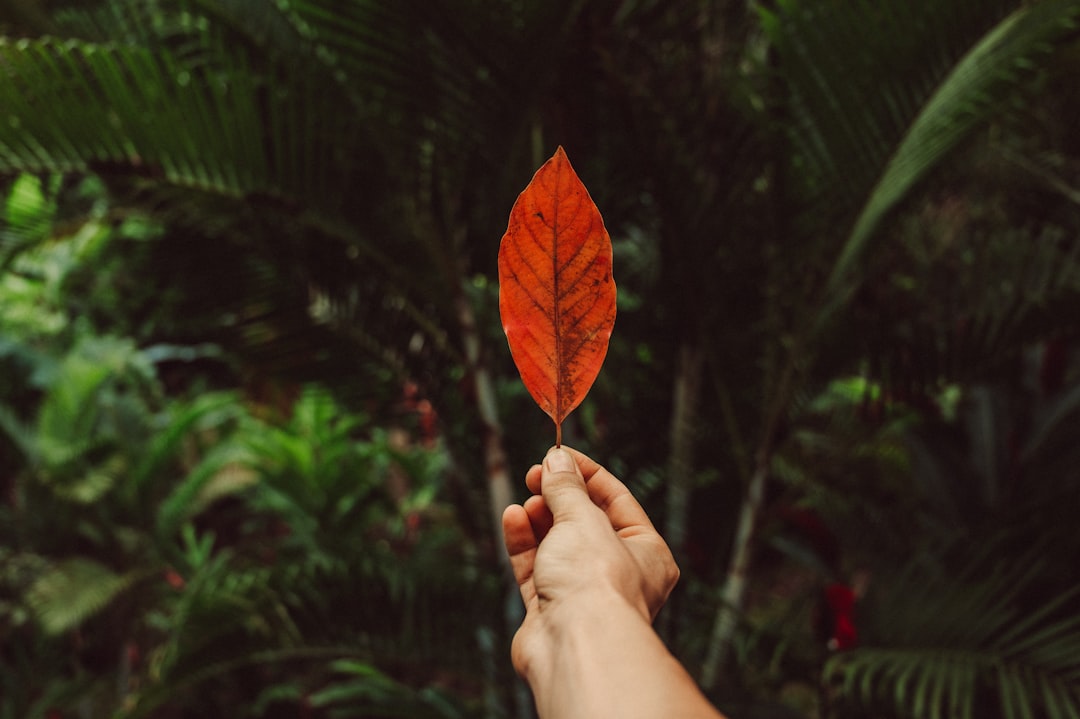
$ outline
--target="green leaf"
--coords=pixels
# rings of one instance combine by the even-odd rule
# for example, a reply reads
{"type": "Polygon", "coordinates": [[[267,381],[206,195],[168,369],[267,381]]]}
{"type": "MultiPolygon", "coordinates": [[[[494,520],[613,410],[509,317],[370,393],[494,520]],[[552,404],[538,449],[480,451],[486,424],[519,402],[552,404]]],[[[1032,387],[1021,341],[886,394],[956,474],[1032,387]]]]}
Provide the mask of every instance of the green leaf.
{"type": "Polygon", "coordinates": [[[1004,95],[1014,88],[1035,57],[1045,54],[1054,40],[1075,28],[1080,9],[1075,0],[1045,0],[1020,7],[986,33],[956,64],[923,105],[895,148],[863,206],[833,267],[828,282],[829,294],[841,293],[851,267],[864,252],[885,215],[905,197],[914,185],[932,169],[987,116],[999,112],[1004,95]]]}
{"type": "Polygon", "coordinates": [[[211,36],[193,38],[212,61],[194,63],[161,47],[69,41],[0,39],[0,105],[4,106],[10,121],[0,125],[0,171],[81,171],[106,166],[161,179],[171,184],[237,197],[257,192],[300,199],[314,208],[342,199],[342,158],[348,158],[357,127],[332,105],[333,94],[311,77],[290,77],[268,91],[263,80],[211,36]]]}
{"type": "Polygon", "coordinates": [[[1033,604],[1046,575],[1040,564],[1031,557],[1000,567],[1000,553],[988,547],[971,562],[970,571],[959,574],[928,573],[916,560],[895,580],[878,576],[880,600],[863,610],[864,629],[881,646],[865,646],[834,656],[825,664],[825,679],[842,678],[838,696],[867,710],[886,705],[901,715],[936,718],[975,717],[979,687],[989,687],[997,694],[1004,716],[1022,719],[1044,715],[1053,719],[1068,717],[1080,694],[1069,678],[1080,665],[1080,619],[1067,611],[1080,591],[1080,585],[1033,604]],[[884,624],[875,627],[875,616],[884,624]]]}
{"type": "Polygon", "coordinates": [[[90,559],[74,558],[58,563],[37,580],[28,590],[26,600],[44,631],[49,634],[60,634],[78,626],[90,617],[104,609],[115,597],[130,586],[136,577],[131,573],[121,575],[90,559]]]}
{"type": "Polygon", "coordinates": [[[3,220],[11,228],[41,228],[44,221],[50,220],[52,214],[55,210],[55,206],[47,200],[41,179],[35,175],[22,174],[14,182],[7,198],[3,220]]]}
{"type": "Polygon", "coordinates": [[[240,491],[256,481],[255,475],[248,468],[255,462],[252,455],[243,444],[226,441],[213,447],[177,485],[158,507],[155,531],[166,541],[179,530],[181,524],[196,515],[222,494],[233,491],[240,491]]]}

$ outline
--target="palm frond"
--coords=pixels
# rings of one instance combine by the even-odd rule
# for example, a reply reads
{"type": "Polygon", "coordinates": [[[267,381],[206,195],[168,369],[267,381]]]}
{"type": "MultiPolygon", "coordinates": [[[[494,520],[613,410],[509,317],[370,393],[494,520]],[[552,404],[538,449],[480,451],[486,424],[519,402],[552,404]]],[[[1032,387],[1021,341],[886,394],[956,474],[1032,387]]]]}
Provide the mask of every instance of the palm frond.
{"type": "Polygon", "coordinates": [[[60,634],[75,627],[110,604],[119,593],[130,587],[137,577],[134,573],[118,574],[95,561],[83,558],[72,558],[58,563],[49,569],[30,586],[25,599],[44,630],[50,634],[60,634]]]}
{"type": "Polygon", "coordinates": [[[190,470],[158,507],[155,529],[161,539],[166,546],[183,522],[192,518],[220,496],[223,489],[241,490],[257,481],[255,474],[247,468],[253,458],[244,446],[227,442],[218,444],[190,470]]]}
{"type": "Polygon", "coordinates": [[[865,201],[833,268],[828,289],[835,293],[852,265],[862,254],[883,217],[904,198],[917,181],[921,179],[987,116],[1001,111],[1001,105],[1036,62],[1052,50],[1054,41],[1075,28],[1080,14],[1080,5],[1074,0],[1045,1],[1019,7],[979,39],[958,61],[926,100],[889,157],[869,196],[865,201]]]}
{"type": "Polygon", "coordinates": [[[1080,385],[1075,385],[1060,395],[1053,398],[1032,417],[1032,425],[1025,442],[1020,450],[1019,460],[1028,463],[1038,463],[1039,467],[1045,471],[1047,476],[1058,476],[1067,477],[1071,473],[1063,471],[1078,459],[1076,444],[1070,440],[1076,437],[1077,425],[1080,420],[1080,385]]]}
{"type": "Polygon", "coordinates": [[[809,214],[820,230],[840,224],[850,228],[827,269],[825,319],[851,295],[850,271],[868,249],[884,217],[987,117],[1000,113],[1017,94],[1019,84],[1076,24],[1080,9],[1075,0],[1049,0],[1028,4],[958,0],[886,4],[871,2],[825,5],[783,0],[774,11],[763,11],[764,27],[775,45],[786,77],[794,122],[790,136],[809,214]],[[871,36],[880,40],[872,45],[864,41],[871,36]]]}
{"type": "Polygon", "coordinates": [[[0,100],[9,111],[9,121],[0,131],[0,170],[64,172],[125,168],[128,172],[178,185],[239,197],[259,193],[302,201],[311,208],[323,208],[341,199],[350,150],[357,128],[332,107],[324,87],[317,83],[272,84],[246,71],[245,61],[219,50],[219,67],[187,64],[170,51],[161,48],[46,39],[40,40],[0,40],[0,62],[5,81],[0,84],[0,100]]]}
{"type": "Polygon", "coordinates": [[[415,717],[427,719],[459,719],[462,715],[459,708],[443,693],[433,688],[426,688],[419,691],[400,683],[368,663],[351,659],[341,659],[332,663],[331,667],[338,676],[337,680],[313,694],[310,699],[312,707],[331,708],[335,716],[344,718],[373,716],[386,717],[415,717]]]}
{"type": "Polygon", "coordinates": [[[137,466],[132,468],[129,491],[136,492],[148,484],[152,484],[179,454],[183,441],[196,431],[214,430],[214,439],[220,438],[215,434],[240,413],[236,396],[231,393],[208,393],[200,396],[188,405],[178,407],[168,417],[167,424],[156,433],[146,445],[137,466]]]}
{"type": "Polygon", "coordinates": [[[15,178],[6,194],[2,216],[0,216],[0,268],[5,268],[19,252],[37,242],[49,232],[56,211],[55,190],[57,177],[46,183],[39,177],[29,174],[20,174],[15,178]]]}
{"type": "Polygon", "coordinates": [[[1064,226],[1032,221],[1010,228],[992,227],[972,209],[951,239],[937,222],[934,202],[903,220],[896,227],[896,241],[887,257],[891,265],[888,280],[863,288],[851,313],[861,349],[871,360],[872,374],[897,397],[911,399],[926,397],[952,382],[990,382],[1015,368],[1026,347],[1076,332],[1075,318],[1065,310],[1080,300],[1080,244],[1073,240],[1064,226]]]}
{"type": "Polygon", "coordinates": [[[56,37],[102,43],[116,42],[146,46],[162,45],[173,48],[183,57],[190,59],[204,54],[204,44],[197,40],[209,31],[223,34],[230,45],[245,46],[261,55],[287,57],[295,61],[312,56],[313,49],[290,19],[285,5],[268,0],[157,0],[153,3],[142,0],[97,0],[66,5],[52,10],[53,27],[49,34],[56,37]]]}
{"type": "Polygon", "coordinates": [[[150,38],[159,36],[172,19],[166,11],[166,5],[157,2],[151,3],[129,0],[97,1],[80,3],[58,3],[50,8],[50,26],[47,35],[60,38],[96,42],[121,41],[131,43],[142,42],[150,38]]]}
{"type": "Polygon", "coordinates": [[[1080,619],[1069,608],[1080,594],[1080,584],[1046,595],[1044,565],[1036,559],[1006,568],[993,569],[997,553],[981,551],[973,558],[968,570],[956,575],[923,559],[913,560],[897,577],[881,579],[868,627],[870,645],[832,657],[825,667],[825,680],[831,683],[841,700],[869,711],[885,708],[896,715],[932,719],[948,717],[1016,717],[1038,715],[1055,719],[1075,716],[1080,707],[1080,691],[1076,679],[1080,674],[1080,619]]]}

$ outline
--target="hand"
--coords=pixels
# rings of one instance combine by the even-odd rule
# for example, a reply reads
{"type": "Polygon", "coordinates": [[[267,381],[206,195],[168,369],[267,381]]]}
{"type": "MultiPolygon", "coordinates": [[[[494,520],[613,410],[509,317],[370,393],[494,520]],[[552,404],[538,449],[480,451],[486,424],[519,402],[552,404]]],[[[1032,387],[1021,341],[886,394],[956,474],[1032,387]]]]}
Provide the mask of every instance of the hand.
{"type": "Polygon", "coordinates": [[[526,606],[526,617],[515,638],[512,653],[514,665],[527,678],[531,664],[551,649],[547,645],[552,623],[558,622],[560,613],[579,611],[584,604],[602,608],[612,602],[625,602],[650,624],[678,580],[679,571],[669,549],[629,490],[612,474],[579,451],[565,448],[549,450],[543,465],[530,468],[525,481],[534,494],[522,505],[510,505],[503,514],[503,530],[512,568],[526,606]]]}

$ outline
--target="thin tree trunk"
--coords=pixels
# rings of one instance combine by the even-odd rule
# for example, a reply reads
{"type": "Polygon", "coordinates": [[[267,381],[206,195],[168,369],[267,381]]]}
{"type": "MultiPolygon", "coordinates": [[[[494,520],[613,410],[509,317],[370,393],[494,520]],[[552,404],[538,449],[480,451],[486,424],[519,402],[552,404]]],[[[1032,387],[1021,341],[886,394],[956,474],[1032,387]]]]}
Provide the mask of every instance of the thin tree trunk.
{"type": "Polygon", "coordinates": [[[737,522],[732,551],[721,594],[706,655],[701,669],[701,684],[707,690],[713,689],[724,672],[739,619],[742,614],[749,574],[753,559],[753,546],[764,501],[770,468],[780,427],[787,410],[791,389],[796,376],[800,345],[796,344],[787,358],[776,382],[766,384],[776,389],[764,419],[759,447],[755,455],[754,470],[749,479],[737,522]]]}
{"type": "MultiPolygon", "coordinates": [[[[489,370],[482,360],[481,345],[474,314],[468,301],[462,292],[456,299],[458,317],[462,332],[466,370],[472,381],[476,395],[477,410],[481,421],[486,480],[488,488],[491,525],[496,548],[502,547],[501,517],[504,510],[512,501],[513,494],[507,459],[503,441],[503,434],[495,397],[494,384],[489,370]]],[[[505,569],[509,569],[508,559],[503,552],[499,551],[500,562],[505,569]]]]}
{"type": "Polygon", "coordinates": [[[694,453],[697,436],[698,400],[701,390],[704,361],[703,349],[694,344],[685,343],[680,346],[674,388],[673,405],[670,426],[670,448],[666,502],[665,537],[678,559],[685,547],[687,523],[687,509],[694,482],[694,453]]]}
{"type": "Polygon", "coordinates": [[[743,608],[748,576],[751,565],[753,544],[759,518],[764,499],[771,453],[763,450],[758,456],[756,466],[747,488],[747,494],[740,509],[731,557],[720,599],[706,656],[703,662],[701,673],[701,685],[708,690],[714,688],[726,665],[735,631],[743,608]]]}
{"type": "MultiPolygon", "coordinates": [[[[673,391],[673,401],[670,425],[666,502],[663,533],[677,561],[681,566],[685,557],[689,501],[694,485],[694,455],[698,432],[698,400],[701,390],[704,362],[704,353],[698,344],[684,343],[679,348],[673,391]]],[[[680,612],[676,606],[661,614],[660,632],[670,643],[678,637],[680,612]]]]}
{"type": "MultiPolygon", "coordinates": [[[[501,521],[503,512],[513,499],[513,491],[492,376],[483,359],[480,337],[471,305],[463,291],[456,298],[456,307],[462,334],[466,370],[473,383],[478,413],[481,421],[485,471],[489,500],[489,513],[495,551],[506,582],[506,598],[504,602],[504,619],[507,636],[512,636],[524,617],[524,610],[503,544],[501,521]]],[[[478,635],[481,652],[487,659],[488,680],[485,690],[488,715],[492,717],[503,716],[500,706],[498,680],[500,674],[496,669],[494,654],[496,643],[481,630],[478,635]]],[[[531,696],[523,682],[517,680],[511,690],[516,716],[523,718],[533,716],[533,706],[531,696]]]]}

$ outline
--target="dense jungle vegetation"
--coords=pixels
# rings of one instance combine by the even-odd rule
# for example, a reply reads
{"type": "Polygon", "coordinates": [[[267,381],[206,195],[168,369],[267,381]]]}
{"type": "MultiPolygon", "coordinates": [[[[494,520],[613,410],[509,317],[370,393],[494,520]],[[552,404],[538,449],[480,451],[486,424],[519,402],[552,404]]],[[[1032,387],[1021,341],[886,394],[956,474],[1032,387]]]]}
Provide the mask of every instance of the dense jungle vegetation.
{"type": "Polygon", "coordinates": [[[520,385],[498,319],[496,254],[512,203],[540,163],[562,144],[601,210],[614,244],[619,313],[604,370],[563,436],[625,479],[675,550],[684,578],[656,623],[666,642],[731,719],[810,717],[1036,719],[1080,716],[1080,191],[1080,0],[3,0],[0,24],[0,718],[531,717],[531,699],[510,668],[508,645],[522,609],[507,572],[495,517],[526,492],[522,476],[553,440],[551,424],[520,385]]]}

